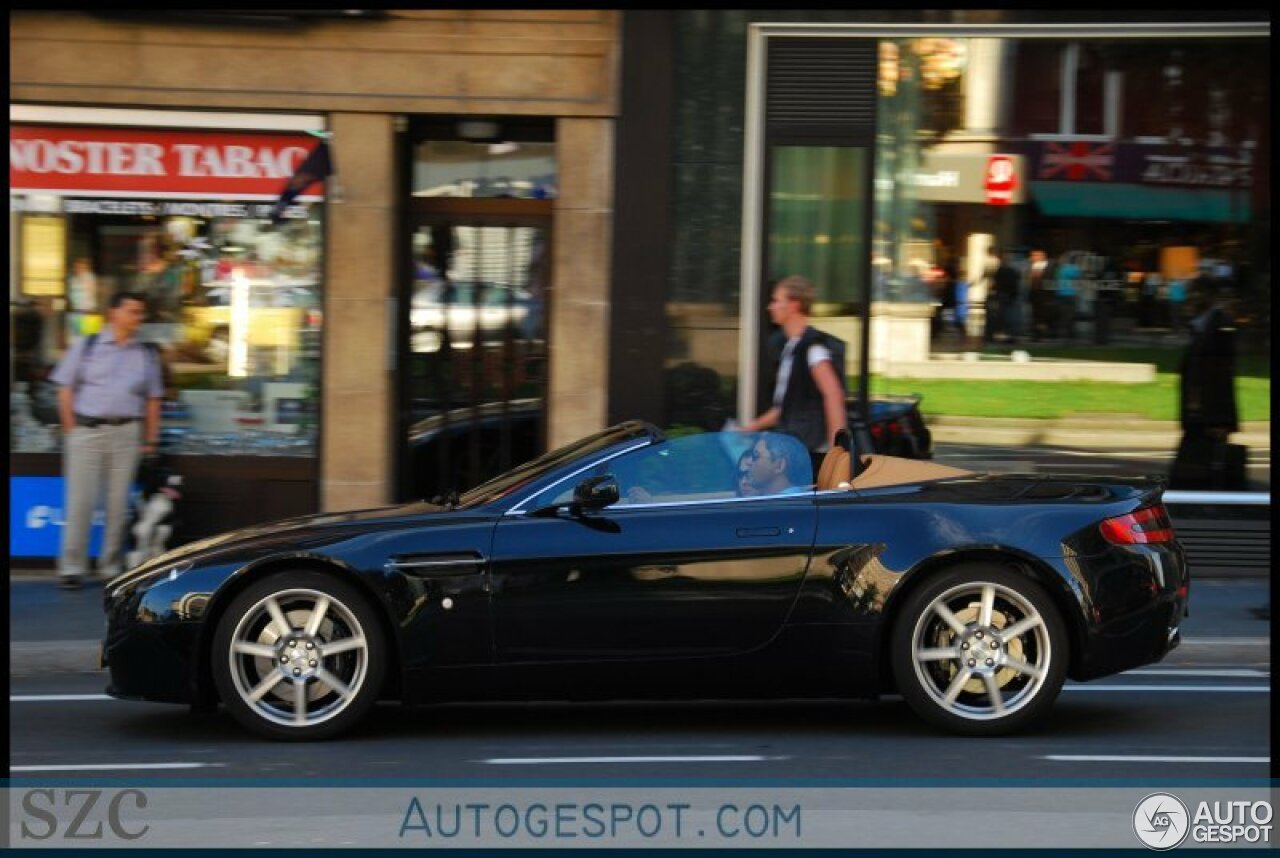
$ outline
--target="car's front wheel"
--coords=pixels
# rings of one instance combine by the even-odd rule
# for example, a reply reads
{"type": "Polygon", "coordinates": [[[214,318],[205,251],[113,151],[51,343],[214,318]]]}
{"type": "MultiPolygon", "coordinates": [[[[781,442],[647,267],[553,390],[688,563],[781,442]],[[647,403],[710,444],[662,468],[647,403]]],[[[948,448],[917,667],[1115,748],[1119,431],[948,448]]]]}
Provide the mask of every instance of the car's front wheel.
{"type": "Polygon", "coordinates": [[[353,585],[319,572],[295,571],[275,574],[256,582],[234,598],[216,628],[212,653],[213,674],[221,699],[235,719],[247,728],[271,739],[302,740],[330,738],[351,728],[376,704],[385,673],[386,647],[373,607],[353,585]]]}
{"type": "Polygon", "coordinates": [[[892,664],[899,689],[912,709],[931,724],[965,735],[999,735],[1023,729],[1045,714],[1061,690],[1068,660],[1067,637],[1061,617],[1045,590],[1035,581],[1002,567],[970,564],[947,570],[909,596],[892,630],[892,664]]]}

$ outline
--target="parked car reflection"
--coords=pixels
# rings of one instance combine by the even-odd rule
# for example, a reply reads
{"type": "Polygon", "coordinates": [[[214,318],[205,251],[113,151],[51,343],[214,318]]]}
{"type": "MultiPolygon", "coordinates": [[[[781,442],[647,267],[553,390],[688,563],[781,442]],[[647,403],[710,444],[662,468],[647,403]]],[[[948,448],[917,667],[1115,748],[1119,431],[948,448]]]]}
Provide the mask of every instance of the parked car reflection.
{"type": "Polygon", "coordinates": [[[471,349],[479,329],[481,342],[498,342],[510,327],[520,339],[533,339],[536,328],[536,316],[532,294],[524,288],[495,283],[437,281],[419,282],[412,297],[410,315],[411,347],[414,352],[435,352],[442,349],[446,330],[450,348],[471,349]]]}

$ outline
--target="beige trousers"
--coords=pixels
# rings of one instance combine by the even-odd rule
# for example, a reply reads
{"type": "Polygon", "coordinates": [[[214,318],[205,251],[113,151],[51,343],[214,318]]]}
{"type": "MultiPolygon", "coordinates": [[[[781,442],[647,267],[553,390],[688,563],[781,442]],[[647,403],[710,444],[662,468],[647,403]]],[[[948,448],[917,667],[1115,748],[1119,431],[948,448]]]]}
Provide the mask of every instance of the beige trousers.
{"type": "Polygon", "coordinates": [[[143,424],[141,420],[117,426],[77,427],[64,438],[64,478],[65,482],[64,525],[58,567],[59,576],[84,575],[88,572],[89,533],[93,515],[105,493],[106,527],[96,569],[102,577],[113,577],[122,571],[121,554],[124,527],[128,516],[129,491],[140,459],[143,424]]]}

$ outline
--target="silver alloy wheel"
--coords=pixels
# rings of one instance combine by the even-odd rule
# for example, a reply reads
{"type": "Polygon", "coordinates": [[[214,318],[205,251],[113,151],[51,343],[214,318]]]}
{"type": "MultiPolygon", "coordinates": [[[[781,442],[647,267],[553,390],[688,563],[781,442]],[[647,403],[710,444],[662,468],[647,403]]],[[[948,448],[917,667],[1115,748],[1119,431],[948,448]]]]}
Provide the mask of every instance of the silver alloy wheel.
{"type": "Polygon", "coordinates": [[[969,720],[989,721],[1005,718],[1022,709],[1034,699],[1047,678],[1053,654],[1045,620],[1027,598],[1010,588],[990,581],[960,584],[937,596],[919,616],[912,633],[912,661],[922,688],[937,705],[950,714],[969,720]]]}
{"type": "Polygon", "coordinates": [[[353,612],[333,596],[311,589],[289,589],[267,595],[244,613],[234,631],[228,655],[232,682],[242,701],[257,715],[274,723],[291,727],[309,727],[330,720],[344,710],[358,696],[369,670],[369,646],[364,631],[353,612]]]}

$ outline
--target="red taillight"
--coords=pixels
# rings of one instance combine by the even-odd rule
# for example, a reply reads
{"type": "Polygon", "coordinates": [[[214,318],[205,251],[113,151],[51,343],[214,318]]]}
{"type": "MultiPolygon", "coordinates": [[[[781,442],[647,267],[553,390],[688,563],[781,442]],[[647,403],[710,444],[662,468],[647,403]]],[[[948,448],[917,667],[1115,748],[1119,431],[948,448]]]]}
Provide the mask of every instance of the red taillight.
{"type": "Polygon", "coordinates": [[[1103,520],[1099,525],[1103,537],[1113,544],[1148,544],[1174,541],[1175,537],[1171,522],[1164,505],[1157,505],[1136,510],[1132,513],[1103,520]]]}

